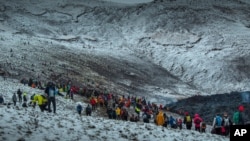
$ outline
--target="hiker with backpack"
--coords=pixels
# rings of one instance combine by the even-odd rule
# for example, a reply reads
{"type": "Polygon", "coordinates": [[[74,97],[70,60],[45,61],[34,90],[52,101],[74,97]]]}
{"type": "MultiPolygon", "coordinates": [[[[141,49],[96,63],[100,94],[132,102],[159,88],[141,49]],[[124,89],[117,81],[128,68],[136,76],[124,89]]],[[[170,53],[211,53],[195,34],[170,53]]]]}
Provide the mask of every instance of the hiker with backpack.
{"type": "Polygon", "coordinates": [[[215,134],[220,135],[222,134],[223,129],[221,129],[225,127],[222,127],[222,117],[218,114],[217,113],[215,117],[214,117],[212,126],[215,131],[215,134]]]}
{"type": "Polygon", "coordinates": [[[177,120],[177,125],[181,131],[182,128],[182,124],[183,122],[180,116],[177,120]]]}
{"type": "Polygon", "coordinates": [[[51,107],[51,102],[53,106],[53,112],[56,113],[56,101],[55,94],[56,96],[55,89],[55,85],[51,82],[49,82],[45,90],[46,95],[47,93],[48,99],[48,106],[49,112],[52,112],[50,105],[51,107]]]}
{"type": "Polygon", "coordinates": [[[241,105],[238,107],[238,111],[234,113],[233,118],[233,125],[244,125],[244,120],[243,115],[244,107],[245,106],[241,105]]]}
{"type": "Polygon", "coordinates": [[[201,132],[204,133],[206,132],[206,123],[203,121],[201,124],[201,132]]]}
{"type": "Polygon", "coordinates": [[[227,113],[225,112],[223,116],[222,123],[222,125],[225,129],[225,133],[222,135],[228,136],[230,132],[230,125],[232,125],[232,122],[230,118],[229,118],[227,113]]]}
{"type": "Polygon", "coordinates": [[[183,122],[186,126],[186,129],[191,130],[192,124],[192,119],[188,112],[185,112],[185,116],[183,122]]]}
{"type": "Polygon", "coordinates": [[[83,109],[81,104],[79,102],[76,107],[76,109],[79,115],[81,115],[82,109],[83,109]]]}
{"type": "Polygon", "coordinates": [[[177,127],[176,119],[172,116],[170,116],[169,121],[170,127],[176,129],[177,127]]]}
{"type": "Polygon", "coordinates": [[[194,118],[193,122],[194,120],[195,130],[200,132],[201,121],[202,123],[203,121],[203,119],[198,115],[200,114],[196,114],[195,113],[194,118]]]}

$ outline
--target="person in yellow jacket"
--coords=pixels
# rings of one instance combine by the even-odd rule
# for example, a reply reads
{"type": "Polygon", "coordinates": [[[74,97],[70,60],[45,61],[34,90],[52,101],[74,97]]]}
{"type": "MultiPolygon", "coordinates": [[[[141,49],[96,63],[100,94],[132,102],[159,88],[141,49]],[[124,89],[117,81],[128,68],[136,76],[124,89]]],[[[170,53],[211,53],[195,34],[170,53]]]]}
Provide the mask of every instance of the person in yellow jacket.
{"type": "Polygon", "coordinates": [[[117,119],[120,119],[121,111],[122,110],[118,107],[117,106],[116,111],[117,119]]]}
{"type": "Polygon", "coordinates": [[[162,126],[164,124],[164,120],[163,111],[162,113],[161,109],[156,117],[156,123],[158,126],[162,126]]]}
{"type": "Polygon", "coordinates": [[[37,102],[38,104],[38,105],[41,111],[43,112],[45,110],[49,110],[46,108],[47,104],[48,100],[47,100],[46,96],[38,94],[36,94],[33,99],[32,101],[34,108],[37,102]]]}

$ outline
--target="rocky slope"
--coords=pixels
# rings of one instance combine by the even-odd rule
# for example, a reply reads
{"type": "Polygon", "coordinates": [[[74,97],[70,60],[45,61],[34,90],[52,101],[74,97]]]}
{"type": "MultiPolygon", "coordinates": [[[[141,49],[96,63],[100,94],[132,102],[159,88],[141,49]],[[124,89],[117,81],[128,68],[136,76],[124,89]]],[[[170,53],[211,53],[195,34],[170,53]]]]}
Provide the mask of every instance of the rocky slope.
{"type": "Polygon", "coordinates": [[[249,11],[250,4],[245,1],[221,0],[203,0],[199,1],[187,0],[176,0],[156,1],[149,3],[134,5],[126,5],[89,0],[83,1],[77,0],[73,2],[65,0],[46,1],[42,0],[29,1],[1,0],[0,5],[0,21],[1,71],[10,77],[18,78],[31,77],[38,79],[59,81],[63,79],[71,79],[76,83],[81,85],[89,80],[93,81],[95,86],[101,89],[107,89],[115,93],[124,94],[144,95],[165,101],[169,98],[181,97],[188,97],[199,93],[203,95],[247,90],[249,86],[249,76],[250,64],[249,60],[250,24],[249,20],[250,16],[249,11]]]}
{"type": "Polygon", "coordinates": [[[208,124],[212,125],[213,119],[214,118],[216,114],[221,114],[219,115],[223,116],[224,112],[227,112],[229,117],[230,117],[232,121],[234,112],[238,111],[238,107],[239,105],[243,105],[245,107],[244,116],[245,123],[250,123],[250,104],[248,103],[243,103],[242,100],[241,92],[232,92],[230,93],[213,95],[209,96],[196,96],[181,100],[178,101],[178,102],[166,105],[166,107],[168,107],[171,112],[184,114],[184,112],[189,112],[193,117],[197,112],[208,124]]]}

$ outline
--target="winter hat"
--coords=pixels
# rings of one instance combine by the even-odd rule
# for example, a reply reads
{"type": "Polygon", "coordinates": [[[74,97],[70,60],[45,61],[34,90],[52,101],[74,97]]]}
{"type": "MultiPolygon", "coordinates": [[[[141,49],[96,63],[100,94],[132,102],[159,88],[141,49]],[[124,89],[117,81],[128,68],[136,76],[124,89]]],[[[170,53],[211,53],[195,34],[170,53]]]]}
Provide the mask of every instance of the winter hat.
{"type": "Polygon", "coordinates": [[[190,114],[187,112],[184,113],[186,116],[190,114]]]}
{"type": "Polygon", "coordinates": [[[239,111],[242,112],[244,111],[244,106],[242,105],[241,104],[238,108],[239,111]]]}

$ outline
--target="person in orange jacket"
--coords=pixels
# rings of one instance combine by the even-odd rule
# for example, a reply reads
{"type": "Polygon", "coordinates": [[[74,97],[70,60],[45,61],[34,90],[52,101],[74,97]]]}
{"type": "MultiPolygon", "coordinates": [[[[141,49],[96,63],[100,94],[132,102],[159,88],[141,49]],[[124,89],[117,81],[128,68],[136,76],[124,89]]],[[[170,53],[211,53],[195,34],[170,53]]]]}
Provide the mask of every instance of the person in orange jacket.
{"type": "Polygon", "coordinates": [[[164,113],[160,110],[157,116],[156,117],[156,124],[159,126],[163,126],[164,122],[165,122],[163,114],[164,113]]]}

